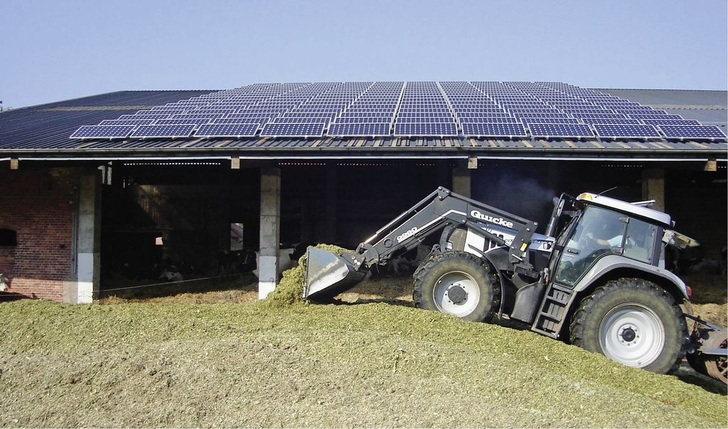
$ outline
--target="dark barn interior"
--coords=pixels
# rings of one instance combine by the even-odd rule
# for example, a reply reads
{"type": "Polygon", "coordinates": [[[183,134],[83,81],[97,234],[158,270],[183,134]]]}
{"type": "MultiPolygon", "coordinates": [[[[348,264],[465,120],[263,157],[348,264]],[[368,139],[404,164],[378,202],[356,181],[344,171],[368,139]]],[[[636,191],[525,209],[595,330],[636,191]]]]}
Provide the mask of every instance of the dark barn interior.
{"type": "MultiPolygon", "coordinates": [[[[121,276],[131,280],[155,280],[172,263],[186,279],[217,275],[220,252],[240,249],[257,250],[259,240],[260,168],[230,169],[227,162],[170,162],[161,163],[145,162],[113,163],[111,183],[103,187],[101,247],[102,290],[108,277],[121,276]],[[231,241],[230,224],[242,227],[242,236],[237,243],[231,241]]],[[[439,186],[451,187],[452,181],[448,173],[457,163],[449,161],[395,161],[359,162],[332,161],[328,162],[281,162],[281,248],[297,244],[334,243],[351,249],[439,186]]],[[[583,192],[601,193],[629,201],[641,201],[643,174],[650,166],[636,162],[605,162],[481,160],[471,179],[472,198],[538,222],[542,230],[553,206],[551,200],[562,192],[574,195],[583,192]]],[[[705,256],[716,256],[725,242],[726,232],[726,180],[718,173],[689,169],[679,164],[671,166],[666,180],[667,192],[666,208],[676,222],[676,229],[700,241],[705,256]],[[698,209],[700,217],[692,215],[698,209]]]]}

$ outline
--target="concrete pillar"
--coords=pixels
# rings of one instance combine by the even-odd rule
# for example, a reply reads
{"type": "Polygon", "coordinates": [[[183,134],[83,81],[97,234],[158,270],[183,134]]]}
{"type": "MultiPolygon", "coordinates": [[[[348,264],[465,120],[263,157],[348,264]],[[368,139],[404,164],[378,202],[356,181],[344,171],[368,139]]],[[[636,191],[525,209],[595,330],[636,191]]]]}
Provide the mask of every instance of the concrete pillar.
{"type": "Polygon", "coordinates": [[[452,191],[456,193],[460,194],[466,197],[471,197],[471,170],[460,164],[452,170],[452,191]]]}
{"type": "Polygon", "coordinates": [[[79,193],[76,232],[76,281],[70,283],[64,294],[64,301],[71,303],[82,304],[91,303],[99,291],[100,281],[100,233],[101,229],[100,202],[100,183],[95,175],[81,176],[79,187],[79,193]]]}
{"type": "Polygon", "coordinates": [[[655,204],[651,208],[664,212],[665,208],[665,171],[662,169],[652,169],[642,171],[642,198],[646,200],[655,200],[655,204]]]}
{"type": "Polygon", "coordinates": [[[260,216],[260,239],[258,269],[259,274],[258,299],[264,299],[274,290],[278,280],[278,259],[280,236],[280,196],[281,180],[279,168],[262,168],[261,173],[261,193],[260,216]]]}

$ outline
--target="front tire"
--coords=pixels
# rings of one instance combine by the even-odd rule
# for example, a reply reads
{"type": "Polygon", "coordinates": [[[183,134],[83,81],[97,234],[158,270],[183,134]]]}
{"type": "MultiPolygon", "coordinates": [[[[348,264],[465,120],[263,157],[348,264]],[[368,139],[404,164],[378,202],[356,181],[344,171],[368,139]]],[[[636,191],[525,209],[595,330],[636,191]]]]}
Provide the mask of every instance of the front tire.
{"type": "Polygon", "coordinates": [[[449,251],[434,255],[425,262],[415,274],[413,297],[415,304],[420,308],[437,311],[456,316],[464,320],[480,322],[490,321],[498,309],[500,302],[500,286],[488,263],[475,255],[466,252],[454,251],[449,251]]]}
{"type": "Polygon", "coordinates": [[[658,373],[666,373],[674,371],[679,365],[685,354],[687,327],[679,307],[675,303],[673,297],[653,283],[642,279],[630,278],[624,278],[611,281],[598,288],[583,300],[575,313],[570,326],[570,339],[573,344],[593,352],[602,353],[616,362],[658,373]]]}

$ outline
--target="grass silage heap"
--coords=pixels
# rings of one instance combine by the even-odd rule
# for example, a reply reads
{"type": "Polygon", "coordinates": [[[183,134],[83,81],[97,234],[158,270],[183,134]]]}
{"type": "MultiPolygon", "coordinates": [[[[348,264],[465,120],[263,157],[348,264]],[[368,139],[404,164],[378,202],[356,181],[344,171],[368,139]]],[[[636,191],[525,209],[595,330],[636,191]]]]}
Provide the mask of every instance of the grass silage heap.
{"type": "Polygon", "coordinates": [[[78,306],[29,299],[0,305],[0,426],[5,427],[173,427],[247,426],[268,427],[728,427],[725,390],[711,391],[705,386],[616,364],[603,357],[530,332],[488,324],[470,323],[445,314],[378,302],[358,305],[307,305],[301,297],[305,270],[302,264],[287,273],[268,299],[251,303],[116,302],[78,306]]]}

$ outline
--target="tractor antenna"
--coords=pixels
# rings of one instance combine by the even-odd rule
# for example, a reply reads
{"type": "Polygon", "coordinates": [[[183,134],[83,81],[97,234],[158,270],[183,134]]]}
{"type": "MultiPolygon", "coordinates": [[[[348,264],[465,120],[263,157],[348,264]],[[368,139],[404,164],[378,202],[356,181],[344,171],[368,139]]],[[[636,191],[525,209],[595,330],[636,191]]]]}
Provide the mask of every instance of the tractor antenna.
{"type": "Polygon", "coordinates": [[[612,191],[618,188],[618,186],[614,186],[614,187],[607,189],[599,193],[600,196],[604,194],[612,191]]]}

